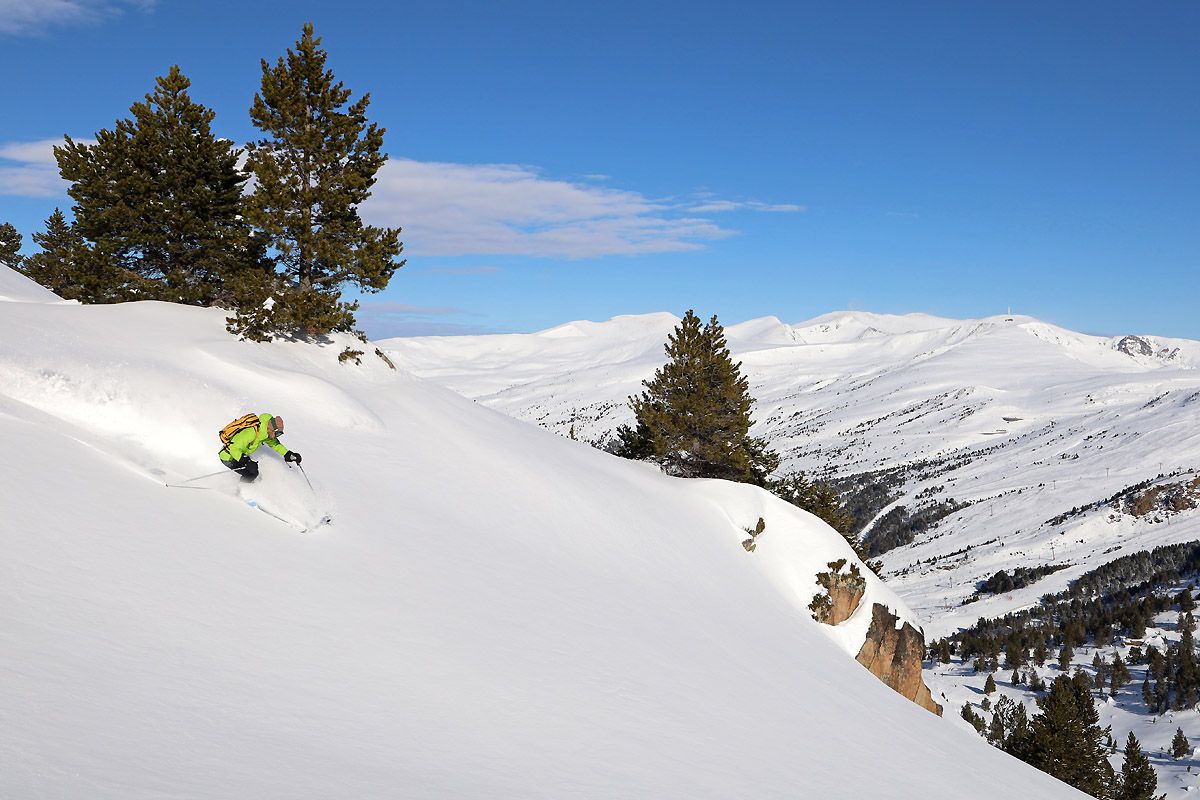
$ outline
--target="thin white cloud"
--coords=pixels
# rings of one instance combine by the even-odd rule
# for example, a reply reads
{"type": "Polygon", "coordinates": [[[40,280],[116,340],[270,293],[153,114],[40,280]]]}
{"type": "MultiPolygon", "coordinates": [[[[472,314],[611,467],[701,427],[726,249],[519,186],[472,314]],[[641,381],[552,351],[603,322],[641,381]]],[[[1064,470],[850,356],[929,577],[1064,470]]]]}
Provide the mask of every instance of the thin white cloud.
{"type": "MultiPolygon", "coordinates": [[[[363,217],[372,224],[403,227],[406,254],[416,256],[458,256],[471,255],[551,257],[571,259],[695,250],[709,242],[732,236],[737,232],[715,222],[708,214],[737,210],[802,211],[803,206],[771,205],[754,201],[727,201],[712,197],[682,201],[649,198],[639,192],[545,177],[531,167],[501,164],[476,165],[392,159],[382,167],[371,198],[363,207],[363,217]]],[[[60,179],[52,150],[62,140],[0,143],[0,195],[47,198],[66,196],[66,183],[60,179]]]]}
{"type": "Polygon", "coordinates": [[[38,34],[51,27],[92,23],[121,14],[127,7],[147,11],[152,10],[155,4],[154,0],[0,0],[0,34],[21,35],[38,34]]]}
{"type": "Polygon", "coordinates": [[[654,201],[637,192],[546,178],[526,166],[502,164],[473,165],[393,159],[382,168],[372,197],[364,207],[364,216],[377,224],[403,225],[406,251],[416,255],[454,256],[476,254],[577,258],[699,249],[704,242],[731,236],[734,232],[664,201],[654,201]]]}
{"type": "Polygon", "coordinates": [[[13,142],[0,145],[0,159],[5,159],[39,165],[52,165],[56,164],[52,147],[63,144],[64,139],[48,139],[31,142],[13,142]]]}
{"type": "Polygon", "coordinates": [[[473,267],[432,267],[421,270],[421,272],[456,276],[474,276],[495,274],[502,271],[500,267],[492,266],[477,266],[473,267]]]}
{"type": "MultiPolygon", "coordinates": [[[[53,153],[53,147],[63,143],[63,139],[46,139],[32,142],[13,142],[0,144],[0,195],[41,198],[61,197],[66,195],[67,183],[61,179],[53,153]]],[[[88,144],[90,140],[81,140],[88,144]]]]}
{"type": "Polygon", "coordinates": [[[753,200],[743,201],[715,200],[707,200],[689,208],[693,213],[716,213],[738,211],[744,210],[773,213],[797,213],[807,211],[807,206],[795,204],[771,204],[753,200]]]}

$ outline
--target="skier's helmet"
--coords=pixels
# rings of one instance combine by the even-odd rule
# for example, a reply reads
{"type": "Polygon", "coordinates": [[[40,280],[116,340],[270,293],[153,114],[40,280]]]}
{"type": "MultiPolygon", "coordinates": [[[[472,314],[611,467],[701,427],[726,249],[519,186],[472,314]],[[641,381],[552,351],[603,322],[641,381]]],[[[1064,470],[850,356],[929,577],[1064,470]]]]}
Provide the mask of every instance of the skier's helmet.
{"type": "Polygon", "coordinates": [[[272,416],[267,425],[269,438],[276,439],[284,433],[284,422],[280,416],[272,416]]]}

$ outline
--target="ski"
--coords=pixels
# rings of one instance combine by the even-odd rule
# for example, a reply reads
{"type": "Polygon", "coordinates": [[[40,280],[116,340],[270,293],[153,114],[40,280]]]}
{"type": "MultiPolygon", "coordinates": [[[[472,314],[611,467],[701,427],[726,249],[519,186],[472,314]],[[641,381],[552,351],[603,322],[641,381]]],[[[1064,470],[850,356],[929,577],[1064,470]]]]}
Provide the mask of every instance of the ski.
{"type": "Polygon", "coordinates": [[[323,515],[317,522],[306,526],[300,523],[286,518],[280,515],[275,513],[261,505],[258,501],[253,500],[243,499],[243,502],[249,507],[258,510],[279,521],[297,530],[302,533],[308,533],[322,526],[332,524],[333,520],[332,515],[323,515]]]}

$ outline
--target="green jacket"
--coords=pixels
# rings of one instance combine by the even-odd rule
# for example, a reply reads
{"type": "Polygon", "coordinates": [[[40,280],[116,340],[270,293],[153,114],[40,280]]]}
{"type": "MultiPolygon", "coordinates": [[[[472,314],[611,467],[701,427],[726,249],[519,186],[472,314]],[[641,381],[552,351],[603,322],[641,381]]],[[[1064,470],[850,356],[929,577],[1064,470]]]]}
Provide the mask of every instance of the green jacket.
{"type": "Polygon", "coordinates": [[[234,435],[228,447],[221,450],[218,455],[222,461],[238,461],[245,455],[253,454],[261,444],[265,444],[282,456],[286,456],[290,451],[276,439],[268,438],[268,421],[272,418],[272,414],[260,414],[258,428],[247,428],[234,435]]]}

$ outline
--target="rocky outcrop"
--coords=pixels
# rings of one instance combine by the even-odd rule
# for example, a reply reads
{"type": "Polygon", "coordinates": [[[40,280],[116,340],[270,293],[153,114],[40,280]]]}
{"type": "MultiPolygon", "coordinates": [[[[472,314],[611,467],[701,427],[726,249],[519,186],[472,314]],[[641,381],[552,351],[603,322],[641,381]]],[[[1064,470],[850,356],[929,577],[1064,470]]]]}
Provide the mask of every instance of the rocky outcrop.
{"type": "MultiPolygon", "coordinates": [[[[922,672],[925,643],[923,633],[906,622],[900,629],[895,628],[899,618],[883,605],[875,602],[872,609],[872,619],[863,644],[856,659],[885,684],[916,704],[940,716],[943,707],[933,701],[930,690],[924,682],[922,672]]],[[[827,563],[828,571],[816,574],[817,583],[825,590],[815,595],[809,606],[814,619],[824,624],[837,625],[849,619],[858,608],[865,594],[866,582],[856,565],[851,564],[848,571],[842,572],[847,559],[827,563]]]]}
{"type": "Polygon", "coordinates": [[[1149,356],[1153,355],[1153,349],[1149,342],[1139,336],[1128,335],[1124,337],[1116,344],[1115,349],[1127,355],[1134,356],[1149,356]]]}
{"type": "Polygon", "coordinates": [[[828,624],[835,625],[848,619],[858,607],[865,593],[865,582],[860,578],[856,581],[849,575],[835,575],[828,590],[831,602],[828,624]]]}
{"type": "Polygon", "coordinates": [[[809,606],[816,621],[831,625],[836,625],[848,619],[858,607],[865,592],[866,583],[856,565],[851,564],[848,572],[842,574],[841,569],[848,562],[845,558],[827,564],[829,571],[816,574],[816,580],[826,590],[814,596],[809,606]]]}
{"type": "Polygon", "coordinates": [[[943,710],[941,705],[933,701],[930,690],[923,681],[922,667],[925,645],[923,634],[907,622],[900,628],[895,628],[899,618],[890,612],[883,604],[875,603],[872,609],[872,620],[864,643],[857,656],[857,660],[882,681],[900,694],[925,709],[940,716],[943,710]]]}

